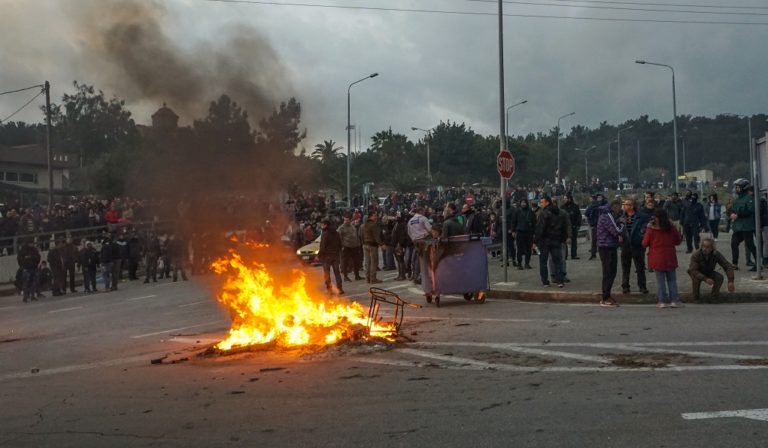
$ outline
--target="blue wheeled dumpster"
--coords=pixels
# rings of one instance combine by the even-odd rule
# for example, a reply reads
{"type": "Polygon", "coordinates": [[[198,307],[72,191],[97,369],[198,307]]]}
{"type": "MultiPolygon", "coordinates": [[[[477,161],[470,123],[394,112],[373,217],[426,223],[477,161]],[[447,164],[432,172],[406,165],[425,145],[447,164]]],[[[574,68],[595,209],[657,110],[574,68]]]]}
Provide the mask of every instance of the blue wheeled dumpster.
{"type": "Polygon", "coordinates": [[[484,241],[479,238],[464,235],[445,240],[425,240],[420,260],[421,266],[422,287],[428,304],[433,302],[439,307],[441,295],[452,294],[462,294],[466,300],[481,303],[485,301],[486,292],[489,287],[487,254],[484,241]]]}

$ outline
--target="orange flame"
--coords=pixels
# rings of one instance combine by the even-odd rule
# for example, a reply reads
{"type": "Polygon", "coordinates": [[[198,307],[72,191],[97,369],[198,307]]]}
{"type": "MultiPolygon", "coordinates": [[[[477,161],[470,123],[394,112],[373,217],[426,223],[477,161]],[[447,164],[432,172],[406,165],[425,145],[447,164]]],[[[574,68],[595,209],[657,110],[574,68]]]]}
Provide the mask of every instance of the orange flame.
{"type": "MultiPolygon", "coordinates": [[[[271,266],[259,261],[246,261],[235,249],[230,249],[229,255],[212,262],[212,268],[217,274],[225,276],[225,283],[216,298],[229,308],[233,321],[227,337],[216,345],[218,349],[224,350],[258,344],[275,343],[280,346],[287,347],[334,344],[347,337],[354,328],[368,327],[367,313],[359,303],[338,301],[323,297],[313,297],[307,290],[307,278],[304,272],[297,269],[282,269],[278,263],[271,266]]],[[[392,324],[377,322],[368,329],[368,335],[393,340],[397,331],[392,324]]],[[[247,244],[248,249],[254,249],[257,260],[260,250],[268,249],[269,245],[257,244],[247,244]]]]}

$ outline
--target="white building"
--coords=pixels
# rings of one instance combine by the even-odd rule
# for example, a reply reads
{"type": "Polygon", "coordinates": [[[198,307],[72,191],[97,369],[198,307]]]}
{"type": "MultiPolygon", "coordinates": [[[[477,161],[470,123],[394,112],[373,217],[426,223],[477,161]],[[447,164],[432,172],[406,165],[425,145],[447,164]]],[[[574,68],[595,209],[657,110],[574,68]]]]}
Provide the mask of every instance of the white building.
{"type": "MultiPolygon", "coordinates": [[[[47,191],[49,186],[47,152],[45,146],[38,144],[7,147],[0,145],[0,184],[21,187],[28,190],[34,190],[47,191]]],[[[70,170],[79,167],[78,154],[64,154],[54,151],[52,164],[53,170],[53,190],[66,190],[70,188],[70,170]]]]}

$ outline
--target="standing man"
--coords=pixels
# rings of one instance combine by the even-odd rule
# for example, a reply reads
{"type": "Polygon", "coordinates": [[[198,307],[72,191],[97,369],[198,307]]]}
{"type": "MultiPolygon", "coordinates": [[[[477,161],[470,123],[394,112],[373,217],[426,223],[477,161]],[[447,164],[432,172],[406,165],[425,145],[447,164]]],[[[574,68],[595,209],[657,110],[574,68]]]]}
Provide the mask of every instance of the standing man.
{"type": "Polygon", "coordinates": [[[323,268],[324,280],[328,293],[331,294],[333,290],[331,284],[330,272],[333,271],[338,292],[340,295],[344,294],[343,286],[340,271],[340,259],[342,248],[342,241],[340,233],[334,228],[332,228],[330,220],[326,218],[321,223],[321,239],[318,257],[322,264],[323,268]]]}
{"type": "Polygon", "coordinates": [[[744,179],[739,179],[734,182],[736,195],[733,204],[733,210],[730,216],[733,232],[731,240],[732,258],[732,262],[734,269],[738,270],[739,246],[741,242],[744,242],[746,250],[747,265],[750,266],[749,255],[756,256],[756,250],[753,239],[753,234],[755,230],[754,216],[755,212],[753,199],[747,192],[750,183],[744,179]]]}
{"type": "Polygon", "coordinates": [[[365,263],[366,279],[367,283],[373,284],[383,282],[377,278],[379,256],[379,248],[382,244],[378,221],[378,216],[376,211],[370,211],[368,215],[368,219],[363,226],[362,233],[362,240],[365,257],[365,263]]]}
{"type": "Polygon", "coordinates": [[[183,281],[188,281],[185,270],[186,261],[188,260],[187,243],[180,235],[175,234],[171,234],[168,245],[168,250],[170,258],[172,272],[173,282],[178,282],[178,273],[180,272],[183,281]]]}
{"type": "Polygon", "coordinates": [[[64,242],[60,239],[57,239],[54,247],[50,249],[47,256],[47,260],[52,273],[52,296],[59,296],[66,293],[65,276],[63,253],[64,242]]]}
{"type": "Polygon", "coordinates": [[[63,291],[66,291],[66,280],[68,279],[70,292],[74,293],[78,291],[75,288],[75,277],[76,267],[78,263],[79,256],[79,252],[77,248],[70,237],[62,247],[62,257],[64,272],[64,283],[62,287],[63,291]]]}
{"type": "Polygon", "coordinates": [[[19,250],[17,256],[17,261],[19,266],[22,270],[22,279],[23,302],[33,301],[37,301],[38,288],[37,285],[37,270],[41,260],[41,255],[34,245],[32,240],[28,240],[19,250]]]}
{"type": "Polygon", "coordinates": [[[700,231],[708,229],[708,224],[703,206],[698,200],[698,193],[692,193],[689,200],[685,204],[683,208],[682,220],[687,248],[686,254],[692,253],[694,248],[698,251],[700,242],[700,231]]]}
{"type": "MultiPolygon", "coordinates": [[[[562,207],[562,209],[568,217],[570,222],[570,244],[571,258],[574,260],[578,260],[577,251],[577,239],[582,220],[582,215],[578,205],[574,201],[572,194],[568,193],[565,197],[565,202],[562,207]]],[[[565,257],[567,260],[567,247],[565,257]]]]}
{"type": "Polygon", "coordinates": [[[682,231],[680,221],[683,209],[683,202],[680,198],[678,192],[673,192],[670,199],[665,202],[664,208],[667,212],[669,218],[672,223],[677,227],[678,231],[682,231]]]}
{"type": "Polygon", "coordinates": [[[615,200],[609,205],[604,205],[599,208],[599,216],[597,228],[598,252],[600,257],[602,272],[602,293],[600,306],[607,307],[617,307],[619,303],[611,296],[611,290],[617,273],[618,255],[618,247],[621,245],[624,231],[624,226],[620,221],[620,215],[622,206],[620,200],[615,200]]]}
{"type": "Polygon", "coordinates": [[[633,261],[635,266],[637,278],[637,284],[641,293],[645,294],[649,293],[646,286],[645,249],[642,245],[645,230],[650,218],[643,213],[636,211],[634,200],[628,198],[623,201],[623,212],[622,219],[624,226],[623,241],[621,245],[622,289],[624,294],[630,293],[630,271],[633,261]]]}
{"type": "Polygon", "coordinates": [[[521,199],[519,209],[512,217],[509,229],[512,233],[512,236],[517,245],[517,249],[516,253],[517,257],[516,262],[518,270],[531,269],[530,262],[532,251],[534,231],[536,227],[536,216],[529,206],[528,199],[521,199]]]}
{"type": "Polygon", "coordinates": [[[138,270],[139,264],[143,254],[143,249],[142,244],[135,232],[131,236],[127,243],[128,257],[128,264],[129,280],[138,280],[137,272],[138,270]]]}
{"type": "Polygon", "coordinates": [[[412,272],[412,277],[414,284],[421,284],[420,267],[420,261],[423,254],[423,240],[430,237],[432,227],[428,219],[422,215],[423,209],[418,206],[413,208],[412,213],[412,217],[408,220],[407,229],[408,236],[413,243],[414,247],[411,260],[412,272]]]}
{"type": "Polygon", "coordinates": [[[541,209],[538,219],[534,235],[534,242],[538,248],[540,255],[540,277],[544,287],[550,287],[548,267],[548,259],[552,256],[554,270],[553,275],[557,284],[560,288],[564,287],[564,280],[562,277],[562,239],[563,231],[560,216],[561,211],[553,204],[551,198],[547,195],[543,195],[539,202],[541,209]]]}
{"type": "Polygon", "coordinates": [[[592,201],[588,206],[585,211],[590,227],[590,234],[591,244],[589,261],[595,259],[597,255],[597,226],[600,213],[599,208],[607,204],[603,194],[592,195],[592,201]]]}
{"type": "Polygon", "coordinates": [[[350,271],[354,271],[354,280],[361,280],[359,273],[360,267],[358,262],[357,253],[360,247],[361,243],[358,231],[352,224],[349,216],[343,217],[343,224],[337,229],[341,239],[341,269],[345,281],[352,281],[349,277],[350,271]]]}
{"type": "Polygon", "coordinates": [[[145,256],[146,270],[144,284],[148,283],[151,278],[153,282],[157,282],[157,274],[158,262],[161,252],[160,243],[156,234],[152,230],[148,234],[145,251],[145,256]]]}
{"type": "Polygon", "coordinates": [[[103,237],[101,244],[101,248],[99,258],[102,268],[102,276],[104,280],[104,285],[105,291],[111,290],[111,286],[113,281],[112,276],[113,264],[112,247],[111,240],[107,237],[103,237]]]}
{"type": "Polygon", "coordinates": [[[80,264],[82,269],[84,289],[86,293],[97,292],[96,281],[96,274],[98,267],[98,254],[94,248],[92,241],[87,241],[84,248],[81,250],[80,257],[80,264]]]}

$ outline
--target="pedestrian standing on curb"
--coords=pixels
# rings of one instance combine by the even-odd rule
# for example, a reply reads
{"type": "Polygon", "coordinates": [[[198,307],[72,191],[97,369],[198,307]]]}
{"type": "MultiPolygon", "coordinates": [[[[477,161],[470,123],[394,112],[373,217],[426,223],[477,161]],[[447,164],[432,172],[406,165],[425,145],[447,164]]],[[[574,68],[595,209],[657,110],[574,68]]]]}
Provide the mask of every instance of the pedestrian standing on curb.
{"type": "Polygon", "coordinates": [[[747,266],[755,266],[749,261],[750,254],[756,257],[756,250],[753,238],[753,234],[755,230],[755,223],[754,216],[755,212],[753,199],[748,193],[749,181],[742,179],[738,179],[734,182],[735,186],[736,197],[733,203],[733,210],[729,217],[732,222],[731,227],[733,231],[731,240],[732,258],[732,263],[735,270],[738,270],[739,246],[744,241],[746,255],[745,257],[747,266]]]}
{"type": "Polygon", "coordinates": [[[370,284],[381,283],[382,281],[377,278],[378,265],[379,261],[379,248],[382,244],[381,239],[378,222],[378,216],[376,211],[370,211],[368,215],[368,220],[363,224],[362,235],[363,245],[365,256],[365,262],[366,282],[370,284]]]}
{"type": "Polygon", "coordinates": [[[392,232],[392,243],[394,246],[394,251],[398,272],[398,276],[394,279],[397,281],[401,281],[406,279],[406,265],[405,258],[408,248],[411,244],[411,242],[407,232],[407,218],[400,213],[402,212],[397,212],[395,225],[392,232]]]}
{"type": "Polygon", "coordinates": [[[340,270],[340,259],[342,247],[341,237],[337,230],[331,226],[331,221],[326,218],[321,223],[321,238],[318,258],[322,263],[324,279],[326,289],[329,294],[333,292],[330,274],[332,269],[338,292],[340,295],[344,294],[343,285],[340,270]]]}
{"type": "Polygon", "coordinates": [[[511,231],[517,245],[517,270],[532,269],[530,262],[532,254],[533,239],[534,231],[536,227],[536,216],[529,206],[528,199],[521,199],[519,209],[513,217],[511,224],[511,231]]]}
{"type": "Polygon", "coordinates": [[[540,276],[542,283],[545,288],[550,286],[548,264],[549,257],[553,258],[554,270],[553,275],[557,284],[560,288],[564,287],[564,280],[562,277],[562,239],[563,231],[562,227],[563,221],[560,216],[561,212],[552,202],[551,198],[545,195],[540,200],[541,211],[537,221],[534,237],[534,242],[539,250],[539,264],[540,276]]]}
{"type": "Polygon", "coordinates": [[[84,248],[80,252],[79,262],[82,268],[84,289],[86,293],[97,292],[96,281],[96,275],[99,263],[98,254],[91,241],[87,241],[84,248]]]}
{"type": "Polygon", "coordinates": [[[23,302],[33,301],[37,301],[38,291],[37,273],[38,267],[41,261],[41,257],[40,253],[34,245],[33,241],[29,240],[20,247],[17,256],[17,261],[19,266],[22,270],[22,286],[23,302]]]}
{"type": "Polygon", "coordinates": [[[599,208],[607,204],[606,200],[602,194],[592,195],[592,201],[586,208],[585,212],[590,228],[590,243],[591,243],[589,260],[594,260],[597,256],[597,225],[600,214],[599,208]]]}
{"type": "Polygon", "coordinates": [[[647,294],[645,260],[645,250],[642,244],[644,233],[650,217],[641,212],[635,211],[635,201],[628,198],[623,201],[623,213],[621,219],[624,225],[624,229],[623,240],[621,245],[622,291],[625,295],[630,293],[630,271],[633,263],[634,263],[639,291],[643,294],[647,294]]]}
{"type": "Polygon", "coordinates": [[[664,208],[667,212],[668,216],[670,220],[681,233],[682,229],[680,223],[683,205],[684,205],[677,192],[671,194],[671,198],[664,203],[664,208]]]}
{"type": "Polygon", "coordinates": [[[342,243],[341,256],[341,269],[344,280],[350,282],[349,273],[353,271],[355,280],[361,280],[359,273],[360,268],[357,257],[357,252],[361,244],[358,229],[352,225],[351,220],[349,216],[344,216],[342,225],[338,227],[338,232],[341,238],[342,243]]]}
{"type": "Polygon", "coordinates": [[[144,284],[149,283],[150,279],[156,283],[157,279],[158,261],[160,257],[161,251],[160,243],[158,238],[154,231],[150,231],[148,234],[145,246],[145,258],[146,270],[144,284]]]}
{"type": "Polygon", "coordinates": [[[615,199],[611,204],[602,206],[598,209],[599,213],[596,236],[598,251],[601,262],[602,272],[602,295],[600,305],[604,307],[617,307],[618,304],[611,294],[611,290],[617,274],[618,256],[618,248],[622,241],[622,235],[624,231],[624,225],[619,222],[621,210],[621,202],[615,199]]]}
{"type": "Polygon", "coordinates": [[[692,193],[684,206],[681,220],[682,220],[687,249],[686,254],[692,253],[694,249],[698,250],[700,243],[700,232],[708,228],[708,224],[703,206],[698,200],[698,193],[692,193]]]}
{"type": "Polygon", "coordinates": [[[70,292],[73,293],[77,292],[75,285],[76,270],[79,257],[79,251],[70,237],[68,238],[62,248],[62,258],[64,270],[64,283],[62,287],[62,291],[66,291],[68,283],[70,292]]]}
{"type": "MultiPolygon", "coordinates": [[[[579,260],[577,253],[577,238],[581,225],[582,219],[582,215],[578,205],[574,201],[572,194],[568,193],[565,197],[565,202],[561,208],[567,215],[569,219],[569,229],[571,237],[570,240],[570,257],[574,260],[579,260]]],[[[567,259],[568,246],[564,250],[566,253],[564,259],[567,259]]]]}
{"type": "Polygon", "coordinates": [[[66,293],[65,276],[63,253],[64,241],[60,239],[56,239],[54,247],[50,249],[47,255],[47,260],[52,272],[52,296],[59,296],[66,293]]]}
{"type": "Polygon", "coordinates": [[[722,214],[722,207],[718,200],[717,194],[713,194],[709,195],[707,204],[705,208],[705,212],[713,240],[716,241],[719,235],[719,225],[722,214]]]}
{"type": "Polygon", "coordinates": [[[643,246],[649,249],[648,256],[649,267],[654,270],[656,278],[658,303],[657,307],[661,308],[681,306],[678,290],[676,275],[678,264],[676,253],[676,246],[682,243],[681,235],[671,223],[665,210],[659,208],[654,211],[654,216],[648,225],[642,242],[643,246]]]}

